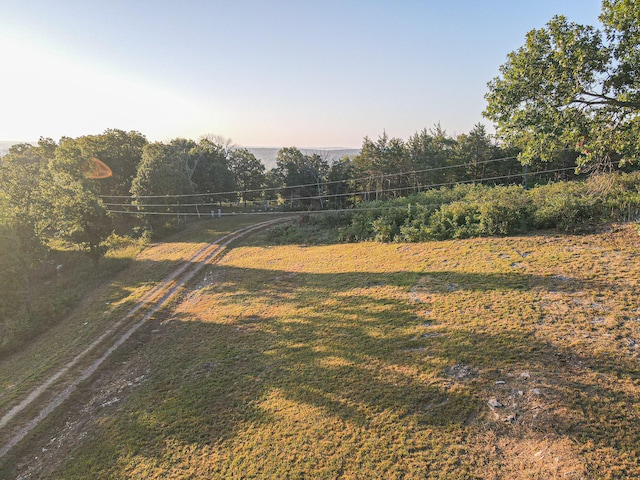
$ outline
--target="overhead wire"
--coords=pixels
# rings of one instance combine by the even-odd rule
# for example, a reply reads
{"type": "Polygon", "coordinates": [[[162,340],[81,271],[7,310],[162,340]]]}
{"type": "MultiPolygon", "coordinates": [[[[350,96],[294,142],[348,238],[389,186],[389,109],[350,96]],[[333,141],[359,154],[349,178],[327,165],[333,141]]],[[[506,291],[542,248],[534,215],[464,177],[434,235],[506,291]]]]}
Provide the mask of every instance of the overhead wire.
{"type": "MultiPolygon", "coordinates": [[[[481,183],[489,181],[521,177],[565,172],[575,170],[574,166],[554,169],[549,169],[497,176],[433,184],[406,186],[377,190],[355,191],[333,194],[324,194],[302,197],[293,197],[287,201],[317,200],[346,197],[361,197],[365,198],[377,194],[381,196],[385,194],[401,191],[414,191],[411,193],[418,193],[431,189],[477,182],[481,183]],[[420,191],[415,190],[420,187],[420,191]]],[[[108,213],[145,215],[192,216],[208,216],[208,214],[196,212],[163,212],[120,210],[107,209],[108,213]]],[[[178,204],[148,204],[144,205],[128,204],[114,204],[110,206],[158,208],[179,207],[193,207],[220,206],[216,203],[178,204]]],[[[363,210],[376,210],[385,207],[370,207],[366,208],[326,209],[304,212],[307,213],[351,212],[363,210]]],[[[280,214],[293,212],[273,211],[260,211],[258,212],[220,212],[219,215],[260,214],[280,214]]]]}
{"type": "Polygon", "coordinates": [[[100,195],[99,198],[128,199],[174,198],[183,198],[209,196],[225,196],[252,193],[261,193],[285,189],[297,189],[322,185],[329,185],[350,182],[355,182],[408,175],[413,175],[446,170],[463,167],[471,167],[500,161],[513,160],[518,156],[509,156],[492,159],[482,160],[482,161],[441,166],[422,169],[380,174],[370,175],[353,178],[293,185],[285,187],[271,187],[256,189],[226,191],[183,194],[149,195],[100,195]]]}

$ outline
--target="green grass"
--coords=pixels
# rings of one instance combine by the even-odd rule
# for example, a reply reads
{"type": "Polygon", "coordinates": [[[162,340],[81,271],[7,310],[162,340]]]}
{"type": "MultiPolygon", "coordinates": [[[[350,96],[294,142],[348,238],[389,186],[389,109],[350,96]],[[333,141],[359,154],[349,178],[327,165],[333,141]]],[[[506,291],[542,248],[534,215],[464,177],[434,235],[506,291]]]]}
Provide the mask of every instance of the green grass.
{"type": "MultiPolygon", "coordinates": [[[[612,232],[579,236],[540,235],[413,244],[361,244],[313,246],[268,246],[260,236],[249,245],[232,249],[220,264],[209,269],[173,307],[130,342],[75,399],[75,403],[49,420],[19,453],[24,459],[44,455],[42,448],[59,452],[39,472],[46,478],[637,478],[640,474],[639,390],[640,310],[637,305],[639,273],[637,232],[629,225],[612,232]],[[74,438],[60,441],[67,429],[74,438]],[[488,406],[495,399],[502,407],[488,406]]],[[[18,472],[16,456],[7,471],[18,472]]]]}
{"type": "Polygon", "coordinates": [[[140,297],[171,271],[182,260],[189,257],[203,245],[244,225],[254,223],[257,217],[240,216],[190,223],[187,228],[157,244],[149,245],[142,253],[139,245],[125,245],[109,254],[102,260],[97,268],[80,252],[61,250],[54,252],[56,259],[65,265],[60,275],[47,278],[33,287],[33,308],[40,328],[31,334],[31,338],[23,339],[17,349],[0,357],[0,414],[6,413],[14,401],[21,398],[43,379],[58,369],[76,355],[89,343],[131,308],[140,297]]]}

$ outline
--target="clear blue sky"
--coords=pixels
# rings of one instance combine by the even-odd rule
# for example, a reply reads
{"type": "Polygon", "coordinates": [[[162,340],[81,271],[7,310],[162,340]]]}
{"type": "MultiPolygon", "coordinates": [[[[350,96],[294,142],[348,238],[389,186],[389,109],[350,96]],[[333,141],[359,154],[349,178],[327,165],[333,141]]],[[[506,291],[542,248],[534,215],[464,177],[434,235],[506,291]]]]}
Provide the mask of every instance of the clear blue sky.
{"type": "Polygon", "coordinates": [[[0,140],[32,141],[42,136],[55,138],[100,133],[108,128],[140,131],[150,139],[162,141],[181,136],[195,139],[207,133],[226,137],[243,146],[360,147],[364,135],[375,138],[383,132],[403,138],[438,122],[451,134],[467,133],[478,121],[492,127],[482,116],[487,82],[496,76],[508,53],[522,45],[527,31],[544,26],[554,14],[563,14],[575,22],[597,25],[601,2],[594,0],[391,0],[387,1],[331,0],[251,1],[247,0],[175,1],[132,0],[72,1],[0,0],[0,140]]]}

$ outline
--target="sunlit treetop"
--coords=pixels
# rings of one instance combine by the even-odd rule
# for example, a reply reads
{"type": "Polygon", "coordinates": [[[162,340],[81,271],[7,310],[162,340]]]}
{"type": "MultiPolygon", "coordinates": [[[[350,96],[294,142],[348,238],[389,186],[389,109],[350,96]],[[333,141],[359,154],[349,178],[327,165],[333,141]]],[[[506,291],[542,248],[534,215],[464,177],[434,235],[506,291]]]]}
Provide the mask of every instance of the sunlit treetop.
{"type": "Polygon", "coordinates": [[[520,158],[523,163],[529,163],[537,158],[547,161],[566,149],[577,150],[581,154],[578,161],[582,165],[599,166],[610,165],[615,162],[634,162],[640,153],[639,133],[640,89],[640,0],[610,0],[603,3],[601,17],[602,29],[571,22],[563,16],[553,17],[544,28],[532,30],[527,34],[524,46],[508,55],[507,62],[500,67],[500,75],[488,83],[486,117],[495,122],[497,132],[505,141],[522,149],[520,158]]]}

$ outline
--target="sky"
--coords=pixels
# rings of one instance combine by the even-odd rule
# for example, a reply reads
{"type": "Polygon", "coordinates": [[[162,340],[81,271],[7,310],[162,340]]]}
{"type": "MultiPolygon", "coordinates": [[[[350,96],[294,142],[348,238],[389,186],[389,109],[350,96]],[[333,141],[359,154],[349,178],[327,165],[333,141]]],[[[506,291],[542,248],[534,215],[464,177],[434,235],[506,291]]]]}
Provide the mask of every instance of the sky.
{"type": "Polygon", "coordinates": [[[542,27],[555,15],[561,14],[578,23],[599,25],[600,0],[211,0],[207,1],[123,0],[0,1],[0,141],[36,141],[40,136],[57,139],[100,133],[109,128],[138,131],[152,141],[217,135],[243,146],[319,148],[359,148],[365,135],[375,140],[382,133],[405,139],[414,133],[439,124],[452,136],[467,132],[480,122],[493,132],[492,124],[482,117],[488,82],[497,75],[508,53],[523,45],[527,31],[542,27]]]}

